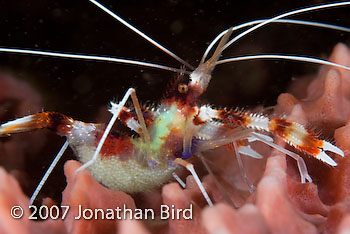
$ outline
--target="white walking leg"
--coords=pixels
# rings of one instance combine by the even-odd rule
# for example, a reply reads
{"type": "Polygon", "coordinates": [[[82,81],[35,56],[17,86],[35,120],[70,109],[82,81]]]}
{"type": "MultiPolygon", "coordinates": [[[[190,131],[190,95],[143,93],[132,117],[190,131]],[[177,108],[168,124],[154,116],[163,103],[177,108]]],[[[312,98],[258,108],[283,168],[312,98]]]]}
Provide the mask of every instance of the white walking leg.
{"type": "Polygon", "coordinates": [[[186,185],[184,181],[174,172],[173,171],[172,175],[181,186],[184,190],[186,187],[186,185]]]}
{"type": "Polygon", "coordinates": [[[42,188],[46,181],[49,176],[60,159],[63,154],[67,148],[69,144],[68,141],[66,141],[57,154],[50,166],[47,170],[45,174],[42,178],[32,195],[30,199],[30,205],[32,205],[38,194],[42,188]]]}
{"type": "Polygon", "coordinates": [[[213,204],[210,198],[200,180],[195,170],[194,169],[193,164],[189,163],[186,161],[180,158],[176,158],[174,162],[175,163],[184,167],[191,173],[195,180],[200,190],[208,204],[211,208],[213,205],[213,204]]]}
{"type": "Polygon", "coordinates": [[[213,179],[213,180],[216,185],[216,186],[220,192],[226,202],[236,209],[240,207],[239,206],[235,204],[233,200],[230,197],[227,191],[226,190],[218,180],[209,166],[206,160],[202,154],[200,153],[196,153],[196,156],[200,158],[202,163],[207,170],[210,176],[211,175],[213,179]]]}
{"type": "Polygon", "coordinates": [[[237,160],[238,165],[241,173],[241,175],[244,181],[247,185],[249,189],[249,192],[252,193],[254,192],[256,188],[250,181],[247,175],[242,162],[238,147],[237,148],[237,143],[234,141],[232,144],[234,148],[235,153],[237,160]]]}
{"type": "Polygon", "coordinates": [[[141,110],[139,103],[137,98],[135,89],[131,88],[129,88],[123,98],[118,104],[112,103],[110,104],[112,105],[109,111],[113,114],[101,138],[91,159],[79,168],[76,171],[76,173],[91,166],[97,159],[98,156],[107,137],[120,113],[122,109],[125,105],[129,97],[131,96],[132,101],[139,121],[142,131],[142,135],[144,139],[144,141],[147,147],[146,152],[147,157],[149,157],[150,153],[150,139],[145,123],[141,110]]]}
{"type": "Polygon", "coordinates": [[[312,182],[312,179],[308,173],[308,172],[304,159],[297,154],[286,149],[261,137],[260,134],[253,133],[250,135],[252,135],[260,141],[270,146],[291,157],[297,161],[297,166],[298,164],[299,171],[301,178],[301,183],[305,183],[307,179],[310,182],[312,182]]]}

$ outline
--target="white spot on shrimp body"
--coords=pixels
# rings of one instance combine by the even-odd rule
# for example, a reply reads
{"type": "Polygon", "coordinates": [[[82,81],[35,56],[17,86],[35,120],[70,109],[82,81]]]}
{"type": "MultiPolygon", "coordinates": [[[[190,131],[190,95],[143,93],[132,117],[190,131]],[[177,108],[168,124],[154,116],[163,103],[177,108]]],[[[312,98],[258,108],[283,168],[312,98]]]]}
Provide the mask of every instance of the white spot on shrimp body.
{"type": "Polygon", "coordinates": [[[82,145],[93,145],[95,140],[95,137],[93,133],[96,129],[96,126],[93,124],[86,124],[82,122],[78,121],[74,121],[72,128],[68,137],[69,144],[73,147],[79,146],[82,145]]]}

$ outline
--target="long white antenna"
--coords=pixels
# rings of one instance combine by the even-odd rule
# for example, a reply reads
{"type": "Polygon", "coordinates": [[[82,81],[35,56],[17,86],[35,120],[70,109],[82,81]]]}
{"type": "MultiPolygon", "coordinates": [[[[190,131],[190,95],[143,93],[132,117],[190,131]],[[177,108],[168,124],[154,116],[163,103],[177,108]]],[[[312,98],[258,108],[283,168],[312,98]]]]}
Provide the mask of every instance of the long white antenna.
{"type": "Polygon", "coordinates": [[[334,7],[341,6],[350,5],[350,2],[348,1],[346,2],[342,2],[338,3],[328,4],[321,5],[310,7],[305,8],[292,11],[279,15],[263,22],[255,26],[254,26],[247,30],[241,33],[235,37],[225,45],[222,49],[223,50],[224,50],[232,44],[244,36],[257,29],[265,25],[275,21],[279,19],[284,18],[288,16],[294,15],[306,12],[334,7]]]}
{"type": "Polygon", "coordinates": [[[40,51],[34,50],[18,49],[4,48],[0,48],[0,52],[13,53],[27,54],[36,55],[40,55],[53,57],[68,58],[78,59],[91,60],[109,62],[137,65],[141,66],[154,68],[164,70],[180,73],[184,73],[189,74],[189,72],[182,69],[179,69],[166,66],[162,65],[145,62],[137,61],[133,60],[116,58],[112,57],[95,56],[89,55],[84,55],[74,54],[55,52],[40,51]]]}
{"type": "Polygon", "coordinates": [[[308,57],[296,56],[280,55],[276,55],[270,54],[268,55],[259,55],[245,56],[230,58],[221,60],[216,62],[216,65],[239,61],[249,60],[262,59],[277,59],[286,60],[299,61],[317,64],[326,65],[337,67],[348,70],[350,70],[350,67],[331,62],[325,60],[308,57]]]}
{"type": "Polygon", "coordinates": [[[158,48],[172,57],[184,65],[192,70],[196,69],[190,64],[185,61],[169,50],[164,47],[154,40],[139,30],[114,13],[98,2],[94,0],[88,0],[91,2],[108,14],[118,21],[123,24],[130,29],[154,45],[158,48]]]}
{"type": "MultiPolygon", "coordinates": [[[[350,28],[336,25],[328,24],[317,22],[298,20],[283,19],[279,19],[272,22],[270,23],[278,23],[297,24],[301,25],[312,26],[322,28],[324,28],[341,31],[346,32],[350,32],[350,28]]],[[[220,33],[210,44],[207,48],[201,60],[201,63],[205,63],[204,62],[208,54],[213,47],[223,35],[225,35],[229,29],[227,29],[220,33]]],[[[243,28],[261,23],[269,19],[263,19],[261,20],[256,20],[248,22],[232,27],[231,31],[236,31],[243,28]]]]}

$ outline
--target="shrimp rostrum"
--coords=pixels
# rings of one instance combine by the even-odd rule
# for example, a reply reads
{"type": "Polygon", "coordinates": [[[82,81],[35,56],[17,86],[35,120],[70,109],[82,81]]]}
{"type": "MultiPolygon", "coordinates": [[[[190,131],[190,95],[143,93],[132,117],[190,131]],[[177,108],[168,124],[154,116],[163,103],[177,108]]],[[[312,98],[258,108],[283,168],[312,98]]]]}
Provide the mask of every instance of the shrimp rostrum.
{"type": "MultiPolygon", "coordinates": [[[[260,141],[294,158],[297,162],[302,183],[312,180],[307,170],[304,160],[297,154],[275,144],[271,135],[278,137],[291,146],[334,167],[338,164],[325,152],[329,151],[344,157],[343,151],[327,141],[320,139],[317,135],[300,124],[281,118],[275,118],[271,119],[263,114],[234,109],[217,109],[207,105],[201,105],[199,101],[200,96],[205,92],[211,79],[211,73],[219,61],[222,51],[234,41],[228,42],[232,32],[232,28],[221,34],[221,39],[211,58],[202,62],[192,73],[183,69],[179,71],[177,76],[168,88],[162,99],[157,106],[151,108],[140,104],[133,88],[128,89],[122,100],[118,103],[111,103],[110,110],[112,117],[108,125],[81,122],[57,112],[43,112],[23,117],[0,125],[0,135],[5,135],[37,129],[47,128],[68,139],[65,146],[69,144],[78,158],[84,164],[77,170],[88,169],[97,180],[111,189],[131,193],[144,191],[162,184],[169,180],[178,166],[183,166],[191,172],[210,206],[212,203],[193,167],[187,160],[194,155],[201,156],[203,152],[221,147],[231,147],[236,153],[258,158],[263,157],[250,146],[251,142],[260,141]],[[115,121],[119,121],[131,130],[129,133],[112,127],[115,121]],[[126,104],[130,97],[132,102],[131,107],[126,104]]],[[[259,25],[268,23],[267,19],[259,25]]]]}

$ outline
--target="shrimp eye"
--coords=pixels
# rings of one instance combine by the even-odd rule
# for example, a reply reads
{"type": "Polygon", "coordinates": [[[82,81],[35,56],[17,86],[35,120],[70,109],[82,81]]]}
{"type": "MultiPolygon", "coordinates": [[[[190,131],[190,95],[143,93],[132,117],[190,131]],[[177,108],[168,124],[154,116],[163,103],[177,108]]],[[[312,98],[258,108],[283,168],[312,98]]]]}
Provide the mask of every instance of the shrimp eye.
{"type": "Polygon", "coordinates": [[[188,86],[185,84],[179,84],[178,87],[178,91],[181,93],[186,93],[188,90],[188,86]]]}

